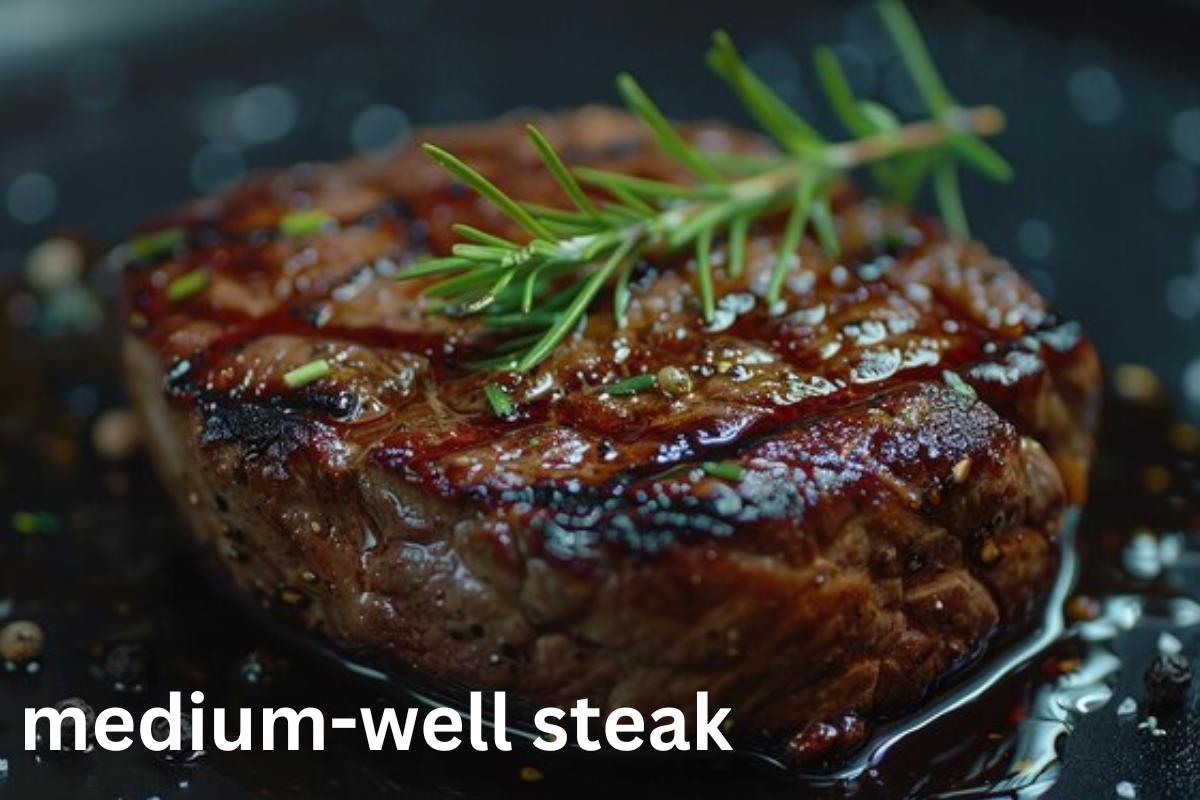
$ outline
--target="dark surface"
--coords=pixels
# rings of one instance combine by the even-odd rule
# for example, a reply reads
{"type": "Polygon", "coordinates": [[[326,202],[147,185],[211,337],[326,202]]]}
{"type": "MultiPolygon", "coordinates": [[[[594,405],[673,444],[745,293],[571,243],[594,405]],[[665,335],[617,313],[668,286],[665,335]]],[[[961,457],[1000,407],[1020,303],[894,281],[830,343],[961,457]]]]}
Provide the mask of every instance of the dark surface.
{"type": "MultiPolygon", "coordinates": [[[[795,79],[787,54],[804,64],[813,42],[872,41],[858,14],[838,4],[729,4],[703,0],[682,11],[630,1],[602,4],[317,3],[192,2],[180,19],[150,0],[79,4],[48,27],[3,16],[13,9],[68,7],[66,2],[0,2],[5,125],[0,159],[0,278],[5,314],[0,330],[0,595],[11,618],[35,618],[48,632],[47,650],[38,675],[0,674],[0,757],[9,762],[0,797],[345,797],[564,794],[806,796],[808,785],[740,763],[595,766],[520,754],[501,757],[365,753],[355,737],[331,733],[326,754],[207,755],[191,764],[169,764],[140,751],[35,760],[20,752],[19,708],[81,695],[95,705],[160,703],[170,688],[205,688],[210,705],[320,703],[337,712],[375,701],[374,691],[356,688],[248,624],[203,581],[192,554],[180,547],[179,525],[143,461],[105,463],[91,451],[89,430],[99,411],[122,403],[111,335],[67,334],[52,302],[18,290],[25,248],[53,232],[72,231],[109,243],[141,219],[211,185],[193,183],[192,156],[216,139],[218,157],[236,150],[250,167],[345,154],[354,115],[373,102],[395,105],[415,123],[489,115],[529,103],[550,107],[615,98],[610,77],[620,67],[634,70],[674,114],[733,114],[733,105],[699,62],[709,28],[724,23],[786,91],[816,108],[809,72],[795,79]],[[222,100],[266,81],[284,86],[298,102],[296,125],[277,141],[247,144],[231,132],[222,100]],[[113,641],[136,641],[151,653],[146,690],[130,700],[97,671],[113,641]],[[57,184],[57,205],[46,219],[26,225],[10,217],[12,179],[31,170],[47,174],[57,184]],[[247,656],[260,650],[289,665],[266,690],[245,681],[247,656]],[[9,524],[12,512],[44,509],[60,520],[58,533],[23,537],[9,524]],[[525,783],[518,771],[536,763],[545,780],[525,783]]],[[[1175,114],[1198,105],[1195,7],[1184,3],[1102,7],[1022,2],[973,7],[937,4],[916,9],[952,87],[967,101],[995,101],[1010,111],[1011,127],[1002,144],[1019,171],[1013,188],[967,185],[975,233],[1022,266],[1069,316],[1081,319],[1109,364],[1128,360],[1153,364],[1169,387],[1180,389],[1184,366],[1198,356],[1197,323],[1166,310],[1167,280],[1195,273],[1196,204],[1185,188],[1195,166],[1173,166],[1175,208],[1163,204],[1154,184],[1160,166],[1179,159],[1167,133],[1175,114]],[[1112,69],[1123,100],[1112,124],[1090,125],[1070,105],[1068,79],[1088,64],[1112,69]],[[1017,232],[1028,217],[1045,221],[1054,235],[1048,252],[1027,234],[1023,252],[1017,232]]],[[[1143,676],[1161,629],[1173,629],[1194,661],[1200,644],[1195,620],[1159,598],[1133,628],[1090,648],[1068,640],[990,693],[988,701],[937,724],[883,760],[881,781],[865,778],[866,794],[889,798],[993,783],[1011,765],[1013,737],[1060,731],[1063,721],[1012,727],[1031,697],[1030,677],[1054,674],[1065,658],[1101,666],[1114,650],[1122,667],[1098,682],[1115,687],[1107,704],[1079,720],[1072,716],[1055,798],[1111,797],[1123,779],[1135,785],[1138,797],[1193,798],[1198,794],[1196,679],[1183,709],[1158,716],[1164,737],[1139,728],[1146,710],[1119,719],[1116,708],[1126,695],[1142,700],[1143,676]]],[[[1078,537],[1083,558],[1081,590],[1097,595],[1197,595],[1196,455],[1183,467],[1166,444],[1172,413],[1156,404],[1110,406],[1095,488],[1078,537]],[[1135,580],[1121,565],[1124,544],[1139,526],[1154,536],[1132,551],[1153,562],[1181,547],[1171,569],[1135,580]],[[1148,497],[1142,488],[1148,466],[1167,466],[1167,488],[1148,497]]],[[[97,270],[88,283],[103,299],[112,282],[97,270]]]]}

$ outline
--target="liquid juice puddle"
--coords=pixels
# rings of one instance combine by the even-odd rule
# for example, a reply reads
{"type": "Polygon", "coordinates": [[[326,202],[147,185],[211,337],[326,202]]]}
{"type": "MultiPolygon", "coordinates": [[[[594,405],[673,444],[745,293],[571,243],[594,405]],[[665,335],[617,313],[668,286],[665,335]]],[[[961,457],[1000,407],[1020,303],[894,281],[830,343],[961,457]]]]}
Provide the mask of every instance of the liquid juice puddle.
{"type": "Polygon", "coordinates": [[[327,732],[325,752],[205,752],[164,758],[141,750],[44,755],[23,752],[21,709],[79,697],[97,709],[120,704],[135,713],[165,702],[169,690],[203,690],[205,707],[321,706],[329,715],[357,716],[357,709],[426,702],[412,685],[339,657],[339,667],[312,655],[321,646],[257,624],[232,601],[212,589],[144,458],[105,463],[91,453],[88,419],[121,399],[113,340],[51,342],[17,334],[0,339],[0,366],[15,379],[0,404],[0,520],[22,511],[50,511],[54,531],[0,535],[0,619],[34,619],[46,631],[47,647],[34,667],[0,666],[0,797],[250,798],[255,797],[475,797],[538,793],[579,797],[662,795],[845,798],[1200,798],[1200,680],[1179,709],[1149,709],[1142,674],[1157,652],[1175,649],[1200,661],[1200,481],[1195,452],[1180,446],[1168,408],[1109,398],[1090,502],[1070,527],[1064,568],[1035,630],[1004,646],[957,677],[915,714],[878,725],[865,745],[847,760],[820,771],[789,772],[764,753],[708,754],[701,758],[545,753],[524,746],[511,753],[369,752],[360,732],[327,732]]]}

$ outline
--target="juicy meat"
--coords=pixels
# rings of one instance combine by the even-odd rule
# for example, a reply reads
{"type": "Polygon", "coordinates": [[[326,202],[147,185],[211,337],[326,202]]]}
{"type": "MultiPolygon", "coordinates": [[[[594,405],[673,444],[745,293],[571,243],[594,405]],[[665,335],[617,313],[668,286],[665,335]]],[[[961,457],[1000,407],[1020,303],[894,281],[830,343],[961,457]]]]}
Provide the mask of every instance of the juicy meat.
{"type": "MultiPolygon", "coordinates": [[[[537,705],[589,698],[602,706],[690,706],[698,689],[734,710],[736,730],[802,742],[811,726],[894,713],[919,701],[932,685],[1027,619],[1055,575],[1063,507],[1083,499],[1099,381],[1095,355],[1075,324],[1059,320],[1011,267],[977,243],[947,240],[932,221],[841,191],[834,209],[844,256],[832,264],[811,240],[800,244],[782,310],[763,307],[779,225],[771,220],[754,230],[743,276],[730,278],[714,253],[720,313],[708,330],[701,323],[691,261],[655,259],[637,268],[627,326],[618,330],[604,300],[590,312],[585,328],[528,375],[487,376],[464,369],[497,341],[479,322],[427,315],[419,284],[391,280],[416,255],[448,251],[453,221],[510,232],[498,215],[414,150],[390,158],[267,175],[155,223],[186,229],[185,242],[163,261],[130,265],[126,277],[128,373],[164,481],[240,585],[338,643],[447,685],[503,688],[537,705]],[[609,396],[602,385],[667,366],[688,370],[692,393],[609,396]],[[283,213],[311,206],[336,217],[337,227],[297,239],[274,232],[283,213]],[[488,410],[484,381],[499,380],[521,407],[515,419],[500,421],[488,410]],[[327,378],[290,390],[282,374],[319,357],[334,366],[327,378]],[[169,281],[196,269],[208,276],[202,292],[171,302],[169,281]],[[708,461],[733,462],[743,476],[704,471],[708,461]]],[[[588,109],[540,121],[568,162],[678,179],[633,120],[605,109],[588,109]]],[[[515,121],[425,132],[522,199],[564,203],[515,121]]],[[[758,141],[724,127],[697,125],[691,133],[708,148],[756,149],[758,141]]]]}

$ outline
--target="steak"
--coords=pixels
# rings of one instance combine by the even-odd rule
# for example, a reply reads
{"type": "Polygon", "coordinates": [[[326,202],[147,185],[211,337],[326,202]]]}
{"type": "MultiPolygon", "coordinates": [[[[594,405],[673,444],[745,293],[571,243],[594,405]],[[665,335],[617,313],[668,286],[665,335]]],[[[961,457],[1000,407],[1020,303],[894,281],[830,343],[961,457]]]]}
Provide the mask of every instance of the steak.
{"type": "MultiPolygon", "coordinates": [[[[392,156],[263,175],[152,223],[146,230],[180,232],[163,257],[133,259],[124,277],[128,383],[165,485],[242,590],[341,647],[449,687],[503,689],[532,704],[691,708],[698,689],[732,710],[733,733],[788,742],[803,757],[815,730],[839,730],[851,745],[871,720],[913,707],[937,684],[1029,620],[1057,573],[1063,511],[1084,498],[1100,384],[1096,354],[1075,323],[1060,320],[1010,265],[975,242],[948,239],[932,220],[840,188],[834,205],[842,256],[833,263],[811,238],[801,242],[780,310],[763,303],[782,220],[768,220],[753,230],[742,275],[726,274],[723,245],[712,254],[720,310],[711,326],[700,321],[693,260],[658,256],[638,264],[624,328],[601,300],[578,331],[528,374],[484,374],[467,368],[501,340],[476,319],[430,314],[420,281],[393,280],[416,257],[449,252],[453,221],[516,236],[505,219],[413,148],[392,156]],[[676,367],[675,391],[617,395],[605,384],[676,367]],[[336,222],[298,237],[279,233],[279,220],[298,209],[320,209],[336,222]],[[292,389],[283,374],[318,358],[332,365],[328,376],[292,389]],[[481,391],[488,380],[503,384],[519,411],[498,419],[481,391]],[[201,271],[201,290],[172,298],[172,280],[201,271]]],[[[568,162],[674,181],[682,177],[634,120],[610,109],[589,108],[538,120],[568,162]]],[[[424,131],[516,197],[558,206],[566,203],[515,120],[424,131]]],[[[688,134],[708,149],[762,149],[759,139],[720,124],[694,124],[688,134]]]]}

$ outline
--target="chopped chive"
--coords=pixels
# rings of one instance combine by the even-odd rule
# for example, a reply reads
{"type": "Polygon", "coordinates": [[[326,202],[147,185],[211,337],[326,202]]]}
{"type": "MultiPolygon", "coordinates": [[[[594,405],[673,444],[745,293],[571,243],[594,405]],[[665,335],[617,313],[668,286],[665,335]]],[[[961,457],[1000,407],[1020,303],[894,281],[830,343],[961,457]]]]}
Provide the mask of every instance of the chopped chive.
{"type": "Polygon", "coordinates": [[[19,511],[12,514],[11,524],[14,531],[22,535],[31,535],[53,533],[59,529],[59,522],[57,517],[48,511],[19,511]]]}
{"type": "Polygon", "coordinates": [[[129,241],[129,252],[134,260],[143,261],[155,260],[170,255],[184,240],[186,235],[184,228],[176,226],[137,236],[129,241]]]}
{"type": "Polygon", "coordinates": [[[284,374],[282,379],[289,388],[299,388],[327,376],[331,373],[331,365],[324,359],[319,359],[307,363],[284,374]]]}
{"type": "Polygon", "coordinates": [[[325,211],[318,209],[306,209],[287,213],[279,220],[278,227],[280,233],[287,237],[299,238],[315,235],[334,223],[334,218],[325,211]]]}
{"type": "Polygon", "coordinates": [[[719,462],[704,462],[701,466],[705,473],[713,477],[740,483],[745,477],[745,469],[735,462],[725,461],[719,462]]]}
{"type": "Polygon", "coordinates": [[[208,280],[207,272],[201,270],[194,270],[170,281],[166,291],[167,300],[171,302],[177,302],[199,293],[206,287],[208,280]]]}
{"type": "Polygon", "coordinates": [[[610,395],[619,396],[637,394],[653,390],[657,385],[657,377],[653,374],[648,373],[629,377],[603,387],[603,392],[610,395]]]}
{"type": "Polygon", "coordinates": [[[487,399],[495,416],[502,419],[506,418],[512,415],[516,408],[516,406],[509,394],[501,387],[494,383],[487,383],[484,387],[484,392],[487,399]]]}

